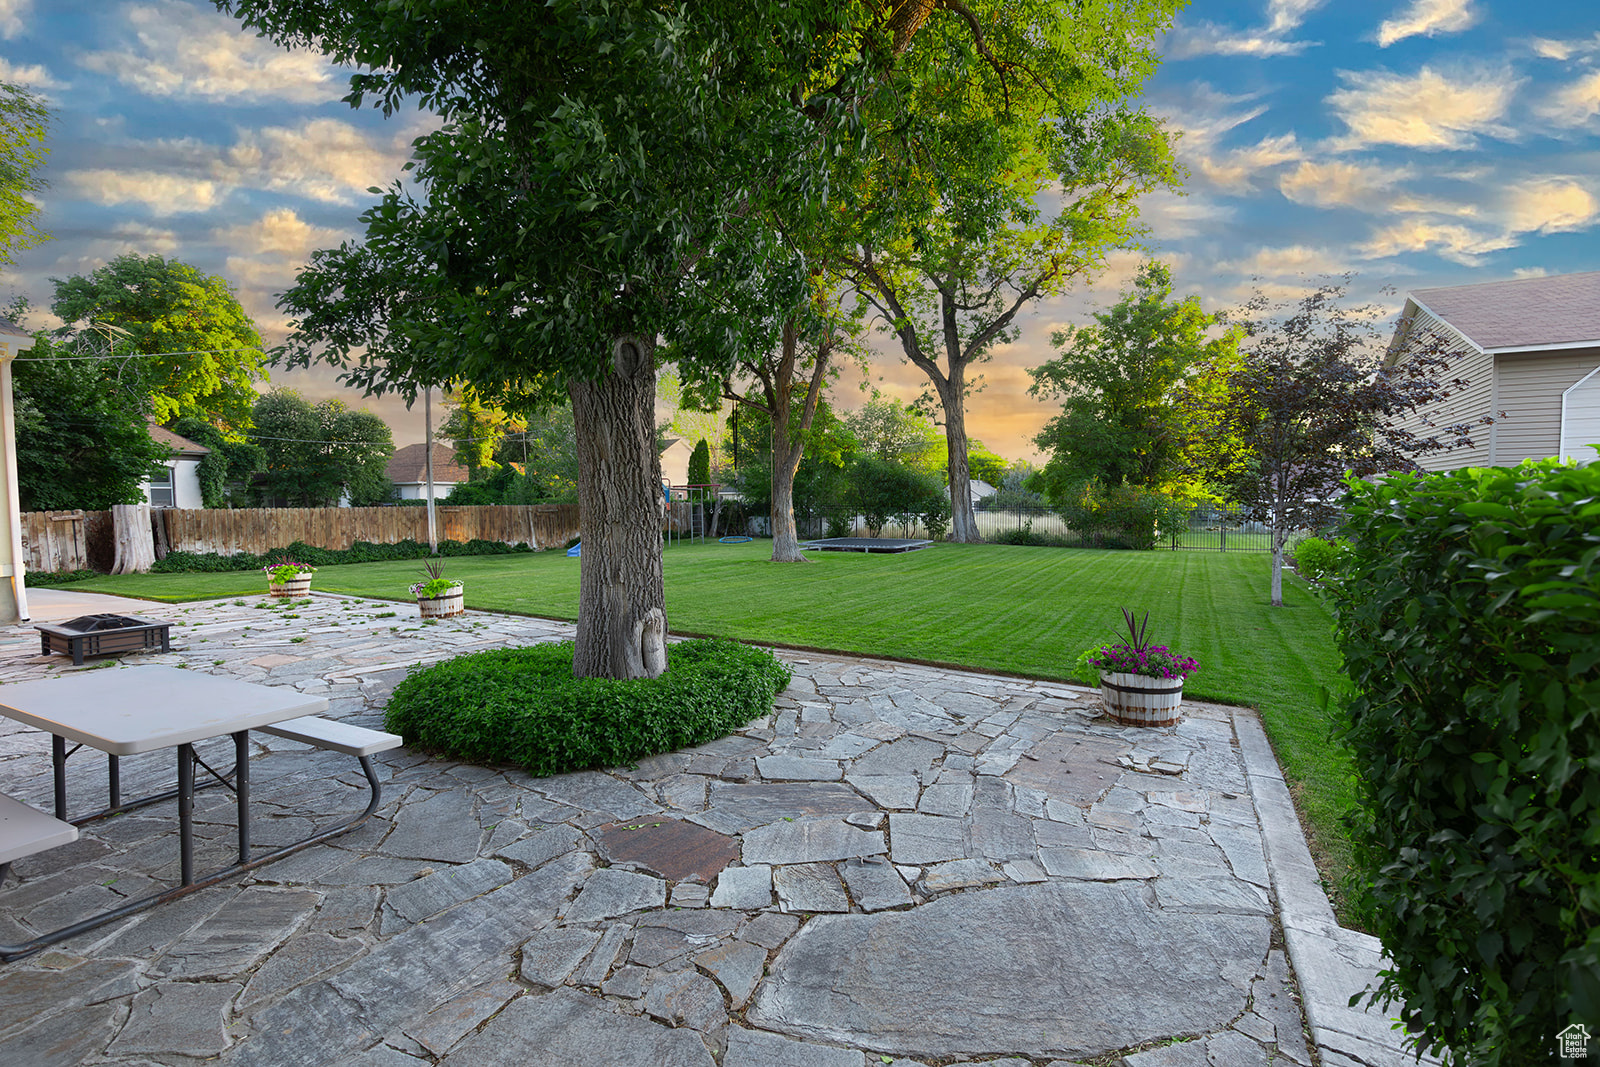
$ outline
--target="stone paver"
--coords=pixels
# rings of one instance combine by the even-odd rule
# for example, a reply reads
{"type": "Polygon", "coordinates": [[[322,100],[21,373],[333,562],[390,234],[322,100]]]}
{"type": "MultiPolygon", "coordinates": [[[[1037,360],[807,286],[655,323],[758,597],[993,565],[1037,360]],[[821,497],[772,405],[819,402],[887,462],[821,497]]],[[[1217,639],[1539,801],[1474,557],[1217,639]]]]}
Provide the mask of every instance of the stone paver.
{"type": "MultiPolygon", "coordinates": [[[[403,748],[376,757],[386,796],[377,818],[353,833],[0,969],[0,1062],[132,1067],[215,1056],[224,1067],[568,1064],[572,1067],[917,1067],[928,1062],[1063,1066],[1084,1059],[1159,1067],[1199,1064],[1402,1062],[1381,1015],[1342,1006],[1378,966],[1373,944],[1334,926],[1260,725],[1252,712],[1194,704],[1176,728],[1126,729],[1101,717],[1092,694],[1057,684],[807,653],[780,653],[796,675],[772,714],[723,739],[621,768],[535,779],[513,768],[469,767],[403,748]],[[1271,945],[1274,915],[1289,949],[1271,945]]],[[[569,624],[475,613],[424,626],[407,606],[320,595],[282,607],[257,598],[137,610],[173,618],[173,652],[124,656],[123,663],[169,663],[327,695],[332,717],[377,727],[389,692],[414,663],[571,636],[569,624]]],[[[173,875],[173,831],[164,815],[140,813],[86,826],[79,844],[20,862],[0,894],[0,940],[141,891],[173,875]]],[[[258,827],[293,835],[362,803],[361,775],[349,758],[258,735],[252,738],[258,827]]],[[[46,810],[50,804],[49,738],[0,719],[0,789],[46,810]]],[[[33,630],[0,631],[0,683],[67,672],[66,657],[39,657],[33,630]]],[[[208,795],[197,806],[202,860],[227,863],[232,798],[208,795]]],[[[167,787],[169,753],[123,761],[125,793],[167,787]]],[[[84,749],[72,767],[88,781],[103,773],[104,757],[84,749]]],[[[230,742],[200,746],[226,766],[230,742]]]]}

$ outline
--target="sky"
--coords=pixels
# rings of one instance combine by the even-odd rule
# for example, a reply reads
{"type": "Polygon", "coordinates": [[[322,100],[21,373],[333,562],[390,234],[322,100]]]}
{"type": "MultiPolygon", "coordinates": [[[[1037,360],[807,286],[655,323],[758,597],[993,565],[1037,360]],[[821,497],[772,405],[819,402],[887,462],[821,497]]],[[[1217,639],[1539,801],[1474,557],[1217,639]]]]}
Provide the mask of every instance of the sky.
{"type": "MultiPolygon", "coordinates": [[[[1181,193],[1162,191],[1144,199],[1145,247],[1115,253],[1100,276],[1021,314],[1018,341],[997,349],[968,408],[968,434],[1010,459],[1036,457],[1032,439],[1056,408],[1027,397],[1028,369],[1054,357],[1050,334],[1116,302],[1145,256],[1170,264],[1177,294],[1197,294],[1207,311],[1236,306],[1257,290],[1290,299],[1320,275],[1356,272],[1351,297],[1378,302],[1397,316],[1408,290],[1600,269],[1600,15],[1592,0],[1196,0],[1155,47],[1163,59],[1140,102],[1169,123],[1188,174],[1181,193]]],[[[284,51],[248,33],[203,0],[0,0],[0,81],[22,84],[43,97],[54,112],[39,224],[55,240],[22,253],[0,276],[0,303],[18,294],[47,310],[55,279],[88,272],[125,252],[160,253],[228,279],[270,343],[283,339],[289,324],[274,302],[315,250],[361,237],[357,217],[400,172],[413,138],[430,128],[427,115],[353,110],[341,101],[348,75],[313,53],[284,51]]],[[[271,384],[296,388],[313,401],[335,395],[384,417],[400,446],[424,440],[422,410],[344,390],[326,368],[271,371],[271,384]]],[[[924,381],[884,342],[872,367],[877,389],[910,401],[924,381]]],[[[840,387],[835,406],[853,408],[862,398],[851,382],[840,387]]],[[[45,309],[25,322],[31,329],[56,325],[45,309]]]]}

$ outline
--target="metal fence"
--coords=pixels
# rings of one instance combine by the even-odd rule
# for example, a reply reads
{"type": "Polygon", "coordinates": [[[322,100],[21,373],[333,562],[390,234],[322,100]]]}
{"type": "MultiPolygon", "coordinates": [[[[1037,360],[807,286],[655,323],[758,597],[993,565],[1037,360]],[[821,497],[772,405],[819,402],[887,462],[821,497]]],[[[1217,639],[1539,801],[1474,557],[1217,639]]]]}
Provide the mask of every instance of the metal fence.
{"type": "MultiPolygon", "coordinates": [[[[1058,513],[1044,506],[1015,506],[996,509],[978,509],[975,514],[978,530],[985,540],[1026,544],[1095,548],[1131,548],[1127,531],[1110,527],[1081,530],[1070,528],[1058,513]]],[[[1246,519],[1237,508],[1209,507],[1192,509],[1185,523],[1171,530],[1161,530],[1156,548],[1179,550],[1271,552],[1271,529],[1259,522],[1246,519]]],[[[844,504],[796,508],[797,529],[801,538],[837,536],[867,536],[869,532],[857,510],[844,504]]],[[[879,533],[887,537],[930,538],[928,530],[919,517],[891,518],[879,533]]],[[[741,530],[758,536],[767,535],[766,516],[740,516],[735,519],[741,530]]]]}

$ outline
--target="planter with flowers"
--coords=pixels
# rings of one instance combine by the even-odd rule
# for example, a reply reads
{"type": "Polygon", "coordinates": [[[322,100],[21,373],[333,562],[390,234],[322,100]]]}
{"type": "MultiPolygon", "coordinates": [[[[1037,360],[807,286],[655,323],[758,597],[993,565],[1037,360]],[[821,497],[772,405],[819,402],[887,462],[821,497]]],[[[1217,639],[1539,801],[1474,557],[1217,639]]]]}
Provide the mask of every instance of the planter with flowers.
{"type": "Polygon", "coordinates": [[[462,581],[443,577],[444,565],[443,560],[426,562],[424,567],[429,579],[412,584],[410,590],[417,597],[421,618],[444,618],[464,613],[464,590],[462,581]]]}
{"type": "Polygon", "coordinates": [[[1086,650],[1079,658],[1077,673],[1091,684],[1098,684],[1108,714],[1123,724],[1145,726],[1169,726],[1181,721],[1182,688],[1186,676],[1200,668],[1198,662],[1163,646],[1152,645],[1146,639],[1148,613],[1137,623],[1131,611],[1123,610],[1128,633],[1126,640],[1086,650]]]}
{"type": "Polygon", "coordinates": [[[297,562],[281,557],[276,563],[270,564],[262,568],[269,580],[268,593],[275,597],[295,597],[309,595],[311,576],[317,569],[310,565],[297,562]]]}

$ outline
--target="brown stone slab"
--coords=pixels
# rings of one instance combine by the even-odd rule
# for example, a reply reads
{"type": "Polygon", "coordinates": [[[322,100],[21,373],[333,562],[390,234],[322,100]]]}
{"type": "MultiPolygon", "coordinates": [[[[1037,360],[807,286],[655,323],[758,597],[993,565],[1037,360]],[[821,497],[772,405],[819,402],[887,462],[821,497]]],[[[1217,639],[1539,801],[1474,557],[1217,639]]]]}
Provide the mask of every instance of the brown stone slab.
{"type": "Polygon", "coordinates": [[[1059,732],[1040,742],[1027,754],[1034,758],[1022,759],[1002,777],[1013,783],[1037,789],[1059,799],[1086,801],[1098,798],[1113,786],[1124,770],[1116,761],[1131,750],[1131,746],[1120,740],[1090,737],[1069,732],[1059,732]]]}
{"type": "Polygon", "coordinates": [[[590,831],[602,854],[612,863],[625,862],[636,864],[672,881],[692,880],[708,884],[721,870],[738,857],[738,843],[734,838],[692,823],[677,820],[645,818],[611,823],[590,831]]]}

